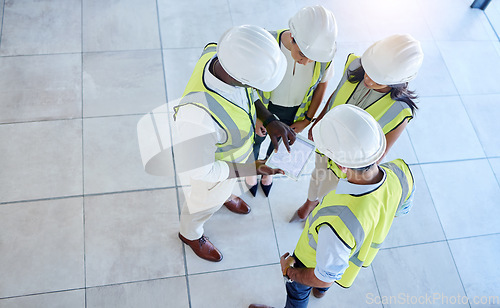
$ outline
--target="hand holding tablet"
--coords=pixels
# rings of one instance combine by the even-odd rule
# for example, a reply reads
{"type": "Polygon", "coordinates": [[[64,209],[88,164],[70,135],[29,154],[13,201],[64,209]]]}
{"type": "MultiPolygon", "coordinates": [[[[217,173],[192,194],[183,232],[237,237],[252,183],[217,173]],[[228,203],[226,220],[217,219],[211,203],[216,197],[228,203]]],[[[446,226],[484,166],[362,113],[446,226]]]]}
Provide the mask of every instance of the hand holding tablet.
{"type": "Polygon", "coordinates": [[[266,163],[269,167],[282,169],[288,177],[297,180],[303,172],[306,164],[315,149],[315,146],[313,142],[305,138],[300,135],[296,135],[296,140],[291,146],[290,153],[288,153],[286,148],[282,145],[283,141],[281,139],[277,152],[273,152],[268,159],[266,163]]]}

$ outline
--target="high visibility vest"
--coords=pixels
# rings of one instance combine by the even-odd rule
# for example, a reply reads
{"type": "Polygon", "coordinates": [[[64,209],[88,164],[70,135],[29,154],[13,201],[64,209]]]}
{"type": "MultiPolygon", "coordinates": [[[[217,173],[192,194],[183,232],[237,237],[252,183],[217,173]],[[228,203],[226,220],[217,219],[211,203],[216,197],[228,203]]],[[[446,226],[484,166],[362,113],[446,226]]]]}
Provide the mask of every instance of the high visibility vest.
{"type": "Polygon", "coordinates": [[[179,108],[188,104],[193,104],[208,112],[215,121],[227,133],[227,139],[222,143],[216,144],[217,148],[215,155],[215,159],[229,162],[242,163],[246,162],[252,153],[253,149],[256,114],[255,105],[252,98],[252,88],[246,88],[249,112],[238,106],[217,93],[207,88],[204,82],[205,67],[216,52],[216,43],[211,43],[206,46],[194,69],[194,71],[187,85],[182,98],[178,106],[174,107],[174,120],[176,118],[179,108]]]}
{"type": "MultiPolygon", "coordinates": [[[[294,118],[294,122],[304,120],[308,110],[311,103],[314,92],[321,80],[327,68],[331,65],[331,61],[326,63],[316,62],[314,63],[314,67],[312,79],[309,88],[305,94],[301,104],[298,109],[294,118]]],[[[264,105],[267,107],[270,101],[271,97],[271,92],[257,91],[264,105]]],[[[282,30],[274,31],[270,31],[271,35],[277,40],[279,46],[281,46],[281,36],[283,32],[288,31],[288,29],[284,29],[282,30]]]]}
{"type": "MultiPolygon", "coordinates": [[[[393,130],[401,124],[406,119],[411,120],[413,116],[411,109],[406,103],[394,100],[391,97],[389,92],[364,109],[376,119],[382,128],[384,134],[386,134],[393,130]]],[[[347,103],[361,82],[352,83],[347,80],[340,86],[339,86],[328,103],[331,109],[336,106],[347,103]]],[[[334,162],[329,159],[328,162],[328,168],[334,172],[337,177],[341,178],[345,178],[346,176],[336,165],[334,162]]],[[[344,70],[344,76],[350,64],[354,61],[360,61],[359,57],[351,53],[348,57],[344,70]]]]}
{"type": "Polygon", "coordinates": [[[334,191],[330,192],[312,212],[308,217],[304,229],[294,252],[296,257],[308,268],[316,268],[316,250],[318,239],[318,230],[320,226],[325,225],[331,227],[342,242],[351,249],[349,264],[341,279],[335,282],[346,288],[351,286],[361,267],[366,267],[371,264],[388,233],[393,221],[397,209],[401,207],[410,196],[414,185],[413,177],[407,164],[401,158],[380,165],[386,172],[386,179],[377,189],[361,195],[339,194],[334,191]]]}

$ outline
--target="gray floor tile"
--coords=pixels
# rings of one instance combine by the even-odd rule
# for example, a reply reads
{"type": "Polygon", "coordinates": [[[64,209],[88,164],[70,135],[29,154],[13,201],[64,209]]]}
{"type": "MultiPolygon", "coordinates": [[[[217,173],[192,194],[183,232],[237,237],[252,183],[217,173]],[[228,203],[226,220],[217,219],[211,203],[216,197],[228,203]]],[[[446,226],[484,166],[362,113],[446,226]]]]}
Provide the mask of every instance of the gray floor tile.
{"type": "Polygon", "coordinates": [[[412,121],[408,128],[409,135],[419,162],[421,163],[426,162],[447,161],[485,157],[482,147],[467,114],[467,113],[461,102],[459,97],[455,96],[449,97],[422,97],[416,117],[412,121]]]}
{"type": "Polygon", "coordinates": [[[184,275],[184,264],[182,255],[181,244],[177,237],[178,227],[178,213],[175,189],[149,191],[85,197],[85,224],[86,272],[87,286],[98,286],[110,284],[184,275]]]}
{"type": "Polygon", "coordinates": [[[446,41],[462,41],[485,40],[496,40],[495,35],[484,13],[480,10],[469,8],[473,1],[465,0],[443,0],[439,1],[427,0],[420,0],[419,4],[422,10],[419,16],[426,20],[435,40],[446,41]]]}
{"type": "Polygon", "coordinates": [[[345,20],[343,27],[339,28],[339,32],[342,31],[346,32],[348,40],[352,41],[354,37],[356,41],[376,41],[397,33],[409,33],[419,40],[432,40],[432,35],[424,19],[420,17],[422,10],[417,1],[411,0],[397,1],[399,0],[390,0],[384,2],[384,10],[380,9],[380,3],[367,0],[359,0],[352,3],[357,7],[358,13],[354,14],[350,13],[340,0],[335,2],[334,14],[345,20]],[[354,34],[354,27],[358,27],[362,25],[361,33],[354,34]],[[340,6],[344,9],[339,11],[340,6]],[[407,12],[413,12],[409,15],[407,12]],[[352,29],[345,29],[348,27],[352,29]]]}
{"type": "MultiPolygon", "coordinates": [[[[268,201],[262,194],[252,197],[248,192],[240,197],[247,202],[252,209],[250,213],[246,215],[241,215],[233,213],[223,206],[220,210],[215,213],[205,225],[205,235],[209,237],[211,242],[220,250],[223,255],[223,261],[215,263],[203,260],[196,256],[190,248],[186,246],[186,256],[188,273],[192,274],[269,264],[279,262],[279,257],[277,249],[268,201]]],[[[181,200],[181,206],[185,200],[181,200]]]]}
{"type": "Polygon", "coordinates": [[[454,238],[488,234],[500,232],[500,227],[497,218],[500,214],[500,208],[496,205],[500,195],[499,186],[487,160],[474,160],[470,161],[422,165],[421,167],[447,238],[454,238]]]}
{"type": "MultiPolygon", "coordinates": [[[[0,0],[0,12],[1,16],[3,16],[4,8],[4,0],[0,0]]],[[[3,22],[0,26],[0,31],[1,33],[3,26],[3,22]]]]}
{"type": "Polygon", "coordinates": [[[81,117],[81,56],[77,54],[67,54],[63,55],[48,55],[13,57],[0,57],[0,84],[2,103],[0,107],[0,123],[6,123],[41,120],[76,118],[81,117]]]}
{"type": "Polygon", "coordinates": [[[500,234],[485,236],[449,241],[449,244],[460,275],[465,287],[466,292],[472,307],[499,307],[500,301],[498,290],[500,290],[500,282],[498,279],[500,271],[494,258],[484,257],[487,256],[495,256],[500,254],[500,234]]]}
{"type": "Polygon", "coordinates": [[[496,176],[498,182],[500,183],[500,158],[495,158],[493,159],[489,159],[490,164],[492,167],[493,171],[496,176]]]}
{"type": "Polygon", "coordinates": [[[0,256],[0,271],[2,275],[0,282],[0,297],[6,297],[79,288],[84,287],[84,255],[82,198],[69,198],[56,200],[10,204],[0,206],[0,241],[3,250],[0,256]]]}
{"type": "Polygon", "coordinates": [[[0,299],[0,307],[5,308],[19,308],[40,307],[63,308],[71,307],[74,308],[85,308],[85,290],[77,290],[75,291],[69,291],[36,295],[19,297],[7,299],[0,299]]]}
{"type": "Polygon", "coordinates": [[[373,262],[373,267],[380,294],[378,301],[384,303],[384,307],[414,306],[418,304],[428,307],[464,306],[456,303],[456,299],[461,299],[465,294],[450,251],[446,242],[435,243],[381,250],[373,262]],[[455,298],[455,305],[450,305],[450,298],[455,298]],[[447,306],[445,300],[449,300],[447,306]]]}
{"type": "Polygon", "coordinates": [[[152,0],[129,0],[104,2],[97,0],[87,0],[83,2],[83,51],[101,51],[134,50],[155,49],[160,48],[157,16],[156,1],[152,0]]]}
{"type": "Polygon", "coordinates": [[[186,277],[173,278],[126,284],[122,284],[103,287],[91,288],[87,290],[87,307],[116,307],[127,308],[146,307],[150,308],[161,307],[179,307],[177,308],[189,307],[187,295],[186,281],[186,277]]]}
{"type": "Polygon", "coordinates": [[[85,183],[84,190],[86,194],[131,190],[161,187],[170,187],[175,185],[173,171],[171,167],[172,175],[168,176],[153,176],[146,173],[142,164],[137,137],[137,130],[136,126],[140,116],[122,116],[118,117],[94,118],[84,120],[84,163],[85,183]]]}
{"type": "Polygon", "coordinates": [[[452,78],[441,53],[438,47],[434,41],[423,41],[421,42],[424,55],[424,59],[421,67],[415,80],[411,82],[410,89],[416,90],[417,95],[421,96],[442,96],[457,95],[458,93],[452,78]]]}
{"type": "MultiPolygon", "coordinates": [[[[272,305],[276,307],[283,307],[286,299],[286,293],[283,279],[279,264],[265,266],[225,271],[189,276],[189,285],[191,296],[191,303],[193,308],[218,307],[223,307],[246,308],[253,303],[272,305]]],[[[275,262],[279,262],[278,258],[275,262]]]]}
{"type": "MultiPolygon", "coordinates": [[[[403,132],[384,158],[383,161],[384,162],[390,161],[395,159],[400,158],[404,159],[407,164],[415,164],[419,162],[417,158],[407,131],[407,130],[403,131],[403,132]]],[[[411,120],[409,125],[413,125],[413,120],[411,120]]]]}
{"type": "Polygon", "coordinates": [[[417,4],[419,2],[412,0],[399,1],[395,0],[385,1],[383,10],[380,10],[379,3],[367,0],[356,0],[350,2],[352,7],[356,7],[356,14],[352,14],[352,10],[341,1],[315,0],[309,0],[305,1],[296,1],[297,9],[304,6],[320,4],[331,10],[335,16],[339,30],[338,35],[338,43],[353,42],[373,42],[396,33],[412,33],[417,39],[424,40],[430,40],[432,37],[427,25],[423,19],[419,17],[421,10],[417,4]],[[415,12],[412,14],[407,14],[408,11],[415,12]],[[378,14],[373,14],[374,10],[378,14]]]}
{"type": "Polygon", "coordinates": [[[345,289],[334,283],[323,298],[317,300],[311,293],[309,307],[326,308],[336,307],[340,308],[363,307],[384,307],[379,303],[377,303],[375,299],[378,294],[377,286],[372,269],[370,267],[366,269],[362,269],[351,287],[347,289],[345,289]]]}
{"type": "Polygon", "coordinates": [[[500,124],[496,116],[500,113],[500,106],[498,102],[500,99],[500,94],[495,95],[462,96],[461,97],[479,139],[485,152],[488,157],[496,156],[500,156],[500,138],[498,134],[500,130],[500,124]]]}
{"type": "Polygon", "coordinates": [[[294,5],[293,1],[282,0],[274,1],[259,0],[249,1],[230,0],[228,1],[231,14],[232,22],[235,25],[251,24],[258,25],[266,29],[271,31],[288,28],[288,20],[300,9],[294,5]],[[262,14],[263,11],[269,12],[273,12],[273,18],[269,18],[266,14],[262,14]]]}
{"type": "Polygon", "coordinates": [[[193,70],[203,51],[203,47],[197,48],[167,49],[163,50],[165,70],[165,77],[166,81],[167,95],[169,102],[181,98],[184,91],[193,71],[193,70]]]}
{"type": "Polygon", "coordinates": [[[490,41],[472,42],[474,41],[460,41],[456,42],[446,41],[436,42],[439,48],[458,91],[462,95],[492,94],[499,93],[498,83],[500,79],[496,73],[500,68],[500,58],[494,43],[490,41]],[[478,78],[479,69],[481,72],[481,78],[478,78]],[[487,64],[485,67],[485,59],[487,59],[487,64]]]}
{"type": "Polygon", "coordinates": [[[160,0],[158,4],[161,32],[162,44],[162,48],[182,48],[197,47],[201,48],[210,42],[217,42],[225,31],[233,26],[229,10],[229,6],[227,0],[215,0],[211,1],[197,0],[186,2],[181,2],[173,0],[160,0]]]}
{"type": "Polygon", "coordinates": [[[487,15],[488,19],[491,23],[496,32],[499,33],[500,31],[500,3],[497,1],[491,1],[487,7],[485,11],[486,16],[487,15]]]}
{"type": "Polygon", "coordinates": [[[422,172],[419,165],[410,166],[416,184],[414,204],[409,214],[394,219],[391,229],[383,245],[384,248],[416,244],[444,240],[445,238],[442,227],[422,172]]]}
{"type": "Polygon", "coordinates": [[[3,19],[2,38],[0,50],[0,55],[22,55],[77,52],[81,52],[81,2],[77,0],[29,0],[25,1],[7,1],[5,5],[3,19]]]}
{"type": "Polygon", "coordinates": [[[0,164],[0,201],[4,202],[77,195],[82,195],[82,157],[81,120],[65,120],[63,121],[54,121],[12,124],[0,125],[0,140],[4,140],[0,148],[1,157],[0,164]]]}
{"type": "Polygon", "coordinates": [[[84,99],[83,110],[83,116],[92,116],[115,115],[146,113],[165,102],[165,85],[163,71],[163,67],[160,50],[142,51],[99,53],[88,53],[83,56],[83,95],[84,99]]]}
{"type": "Polygon", "coordinates": [[[280,256],[286,252],[293,252],[304,227],[304,223],[295,222],[290,224],[289,221],[297,209],[306,201],[310,178],[310,176],[303,176],[296,182],[288,178],[275,179],[269,199],[271,206],[272,213],[275,231],[278,242],[280,256]]]}

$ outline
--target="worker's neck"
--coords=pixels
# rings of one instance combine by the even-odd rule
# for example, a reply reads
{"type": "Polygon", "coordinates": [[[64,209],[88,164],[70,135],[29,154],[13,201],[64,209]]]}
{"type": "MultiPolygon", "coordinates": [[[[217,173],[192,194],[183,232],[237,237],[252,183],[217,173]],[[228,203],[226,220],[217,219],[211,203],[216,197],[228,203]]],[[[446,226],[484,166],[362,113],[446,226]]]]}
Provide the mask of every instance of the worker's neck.
{"type": "Polygon", "coordinates": [[[214,58],[210,64],[209,70],[216,78],[229,85],[234,86],[243,86],[243,85],[229,75],[224,69],[217,58],[214,58]]]}
{"type": "Polygon", "coordinates": [[[379,183],[383,178],[384,175],[376,163],[369,170],[362,172],[351,169],[347,169],[347,180],[351,183],[361,185],[369,185],[379,183]]]}

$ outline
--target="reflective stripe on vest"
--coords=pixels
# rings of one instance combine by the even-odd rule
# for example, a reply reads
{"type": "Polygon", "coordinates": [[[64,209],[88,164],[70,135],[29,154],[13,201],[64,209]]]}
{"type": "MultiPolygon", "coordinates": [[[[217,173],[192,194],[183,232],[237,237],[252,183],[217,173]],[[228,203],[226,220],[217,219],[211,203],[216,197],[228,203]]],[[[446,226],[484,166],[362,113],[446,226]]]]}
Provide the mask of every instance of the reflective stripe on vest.
{"type": "Polygon", "coordinates": [[[361,267],[370,265],[377,253],[388,233],[393,221],[395,212],[402,200],[406,201],[411,193],[414,184],[410,169],[403,160],[398,159],[379,166],[386,172],[385,181],[377,189],[364,195],[358,195],[338,194],[334,191],[330,192],[322,201],[320,205],[309,215],[305,227],[295,250],[296,257],[308,268],[314,268],[316,264],[316,253],[319,227],[325,224],[332,228],[339,238],[347,246],[351,248],[351,255],[349,259],[349,265],[342,277],[337,283],[345,287],[350,287],[355,279],[361,267]]]}
{"type": "Polygon", "coordinates": [[[178,106],[174,107],[174,118],[175,120],[179,108],[185,105],[191,104],[201,108],[210,114],[217,124],[226,132],[227,138],[223,143],[216,144],[217,148],[215,155],[215,159],[231,162],[242,163],[246,161],[252,154],[254,139],[254,133],[256,114],[255,106],[252,99],[252,89],[247,87],[246,91],[249,108],[249,114],[242,108],[225,99],[224,97],[206,87],[203,78],[206,66],[216,52],[216,44],[208,44],[205,48],[197,64],[185,90],[182,98],[178,106]]]}
{"type": "MultiPolygon", "coordinates": [[[[309,88],[305,94],[301,104],[298,109],[294,118],[294,122],[304,120],[307,112],[311,103],[314,92],[321,80],[327,68],[331,65],[331,61],[329,62],[315,62],[314,67],[313,74],[309,88]]],[[[271,92],[258,91],[259,96],[266,107],[267,107],[270,101],[271,96],[271,92]]],[[[276,31],[269,31],[277,41],[279,46],[281,47],[281,37],[282,33],[290,29],[283,29],[276,31]]]]}
{"type": "Polygon", "coordinates": [[[389,169],[395,173],[398,178],[401,185],[402,192],[399,204],[397,209],[400,209],[401,207],[410,196],[411,193],[413,189],[414,183],[413,177],[411,173],[411,171],[408,167],[408,172],[411,177],[409,179],[406,173],[397,165],[393,162],[388,162],[386,163],[381,164],[381,166],[389,169]],[[411,185],[410,186],[409,180],[410,179],[411,183],[411,185]]]}

